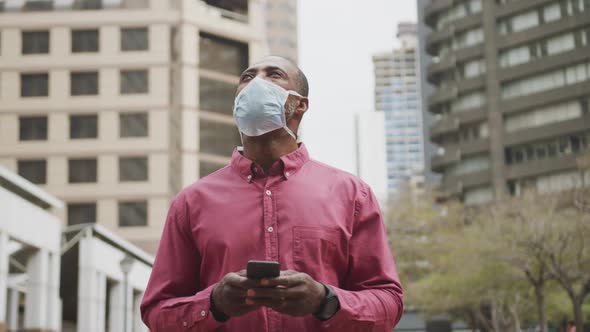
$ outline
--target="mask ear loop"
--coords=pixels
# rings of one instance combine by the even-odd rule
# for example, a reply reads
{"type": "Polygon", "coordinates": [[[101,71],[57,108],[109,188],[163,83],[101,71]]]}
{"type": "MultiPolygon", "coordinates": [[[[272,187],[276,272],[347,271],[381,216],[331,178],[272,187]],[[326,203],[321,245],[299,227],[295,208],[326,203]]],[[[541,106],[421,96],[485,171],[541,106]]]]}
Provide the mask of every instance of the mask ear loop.
{"type": "MultiPolygon", "coordinates": [[[[284,112],[283,114],[285,117],[285,126],[283,127],[292,138],[298,143],[299,143],[298,139],[298,135],[297,135],[286,125],[287,121],[286,120],[286,116],[284,112]]],[[[293,90],[287,90],[289,96],[290,95],[294,95],[300,98],[303,98],[303,96],[297,92],[293,90]]]]}

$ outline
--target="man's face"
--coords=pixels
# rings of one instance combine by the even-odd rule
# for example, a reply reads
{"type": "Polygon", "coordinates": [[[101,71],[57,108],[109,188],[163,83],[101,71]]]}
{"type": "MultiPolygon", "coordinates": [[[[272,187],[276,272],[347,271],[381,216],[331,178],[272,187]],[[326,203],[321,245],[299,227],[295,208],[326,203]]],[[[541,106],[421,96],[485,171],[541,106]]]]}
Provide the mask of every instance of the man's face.
{"type": "Polygon", "coordinates": [[[291,63],[279,57],[270,56],[263,59],[259,62],[253,65],[247,69],[241,74],[239,84],[236,93],[237,96],[249,83],[253,78],[258,77],[272,82],[287,90],[292,90],[296,91],[296,80],[297,70],[291,63]]]}

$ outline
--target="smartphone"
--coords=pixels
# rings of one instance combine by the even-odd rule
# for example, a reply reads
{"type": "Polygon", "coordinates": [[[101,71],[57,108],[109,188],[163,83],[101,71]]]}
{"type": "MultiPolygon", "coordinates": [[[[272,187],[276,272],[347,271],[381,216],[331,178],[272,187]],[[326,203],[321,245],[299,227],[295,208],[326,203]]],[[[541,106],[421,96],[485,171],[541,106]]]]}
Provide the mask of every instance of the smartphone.
{"type": "Polygon", "coordinates": [[[247,264],[247,277],[253,279],[274,278],[280,276],[280,263],[273,261],[262,261],[250,260],[247,264]]]}

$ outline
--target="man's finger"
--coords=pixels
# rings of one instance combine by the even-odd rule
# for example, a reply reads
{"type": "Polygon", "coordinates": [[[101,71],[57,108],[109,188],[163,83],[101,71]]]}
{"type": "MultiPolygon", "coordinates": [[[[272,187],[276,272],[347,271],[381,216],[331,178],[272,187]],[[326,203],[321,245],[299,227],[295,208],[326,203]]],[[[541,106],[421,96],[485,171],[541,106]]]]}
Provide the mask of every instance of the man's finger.
{"type": "Polygon", "coordinates": [[[240,275],[237,273],[232,273],[227,276],[225,280],[226,284],[231,285],[231,286],[240,288],[245,289],[256,287],[259,285],[257,281],[248,278],[240,275]]]}
{"type": "Polygon", "coordinates": [[[293,291],[287,288],[255,288],[249,289],[246,293],[246,298],[256,298],[283,299],[295,299],[300,297],[298,292],[293,291]]]}
{"type": "Polygon", "coordinates": [[[301,283],[302,283],[302,279],[299,274],[290,274],[288,275],[280,276],[276,278],[266,279],[262,279],[260,283],[262,286],[266,286],[271,287],[281,286],[289,288],[289,287],[293,287],[301,283]]]}

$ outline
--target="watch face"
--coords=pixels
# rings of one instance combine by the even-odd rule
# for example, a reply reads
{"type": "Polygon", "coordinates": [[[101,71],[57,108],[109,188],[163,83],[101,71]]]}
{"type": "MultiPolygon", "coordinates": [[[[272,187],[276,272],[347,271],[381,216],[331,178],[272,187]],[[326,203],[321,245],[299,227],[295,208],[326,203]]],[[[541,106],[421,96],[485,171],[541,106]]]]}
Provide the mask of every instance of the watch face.
{"type": "Polygon", "coordinates": [[[328,300],[325,305],[322,314],[322,318],[327,319],[331,318],[337,311],[339,308],[339,302],[337,297],[333,297],[329,299],[328,300]]]}

